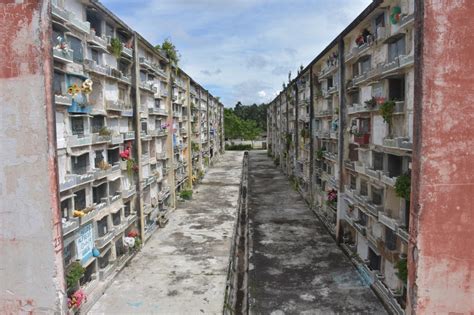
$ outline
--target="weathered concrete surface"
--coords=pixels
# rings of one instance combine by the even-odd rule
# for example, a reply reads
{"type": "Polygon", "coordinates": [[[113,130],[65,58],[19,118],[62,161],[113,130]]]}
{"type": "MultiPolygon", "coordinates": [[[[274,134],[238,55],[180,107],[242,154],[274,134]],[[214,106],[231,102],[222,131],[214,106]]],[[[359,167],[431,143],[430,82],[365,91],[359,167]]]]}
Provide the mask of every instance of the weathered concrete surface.
{"type": "Polygon", "coordinates": [[[249,283],[250,307],[252,314],[322,314],[343,313],[386,314],[385,310],[377,298],[360,277],[356,270],[303,201],[299,194],[292,190],[286,176],[273,166],[272,162],[263,151],[250,153],[249,166],[249,195],[248,205],[252,250],[251,248],[249,283]]]}
{"type": "Polygon", "coordinates": [[[210,168],[208,173],[193,195],[193,200],[182,204],[171,214],[169,222],[165,228],[157,231],[140,252],[114,281],[107,291],[88,313],[93,314],[221,314],[223,309],[226,281],[234,228],[236,220],[243,152],[227,152],[214,167],[210,168]]]}
{"type": "Polygon", "coordinates": [[[0,1],[0,96],[0,183],[0,314],[47,314],[62,313],[66,307],[66,300],[63,268],[61,220],[57,188],[56,148],[54,126],[54,114],[52,98],[52,85],[51,14],[49,9],[50,1],[27,0],[29,1],[0,1]]]}
{"type": "Polygon", "coordinates": [[[474,172],[473,164],[474,158],[474,107],[471,100],[474,96],[473,81],[474,77],[472,55],[474,44],[472,39],[474,0],[445,1],[424,0],[416,3],[416,30],[415,71],[414,153],[413,157],[410,238],[408,257],[409,314],[474,314],[474,248],[471,243],[474,238],[473,220],[474,172]]]}

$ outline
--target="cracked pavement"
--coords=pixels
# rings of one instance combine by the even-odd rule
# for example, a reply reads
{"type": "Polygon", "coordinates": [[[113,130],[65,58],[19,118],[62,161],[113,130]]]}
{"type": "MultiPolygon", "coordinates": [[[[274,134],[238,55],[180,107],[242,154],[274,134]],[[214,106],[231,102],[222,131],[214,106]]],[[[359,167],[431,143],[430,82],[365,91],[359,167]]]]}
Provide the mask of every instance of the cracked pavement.
{"type": "Polygon", "coordinates": [[[88,314],[221,314],[223,309],[227,275],[233,233],[235,228],[243,157],[243,152],[227,152],[208,172],[202,182],[193,193],[193,200],[178,204],[177,209],[170,214],[168,224],[162,229],[157,230],[141,250],[114,280],[106,292],[93,307],[88,314]]]}
{"type": "Polygon", "coordinates": [[[249,158],[249,186],[248,205],[251,239],[249,282],[249,297],[251,314],[270,314],[274,315],[293,314],[386,314],[384,307],[369,287],[362,279],[355,268],[312,212],[299,194],[292,189],[286,176],[273,165],[273,161],[262,151],[251,151],[249,158]]]}

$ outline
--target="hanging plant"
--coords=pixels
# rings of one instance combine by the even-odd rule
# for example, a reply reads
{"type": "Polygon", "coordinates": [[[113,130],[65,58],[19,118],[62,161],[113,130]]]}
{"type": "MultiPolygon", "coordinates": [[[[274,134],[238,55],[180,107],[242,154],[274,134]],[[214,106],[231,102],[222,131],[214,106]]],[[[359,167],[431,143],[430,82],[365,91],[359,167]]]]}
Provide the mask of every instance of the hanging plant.
{"type": "Polygon", "coordinates": [[[403,198],[406,200],[410,200],[411,184],[411,177],[409,173],[407,173],[397,177],[395,185],[395,191],[398,197],[403,198]]]}
{"type": "Polygon", "coordinates": [[[399,23],[401,16],[401,8],[398,6],[394,6],[391,11],[390,20],[391,24],[395,24],[394,25],[399,23]]]}
{"type": "Polygon", "coordinates": [[[117,38],[112,38],[110,42],[110,51],[112,55],[119,59],[121,55],[123,49],[123,45],[121,41],[117,38]]]}
{"type": "Polygon", "coordinates": [[[368,108],[373,109],[377,105],[377,101],[376,97],[372,97],[371,99],[364,102],[368,108]]]}
{"type": "Polygon", "coordinates": [[[110,136],[112,132],[111,132],[110,128],[109,130],[106,126],[103,126],[99,131],[99,135],[102,136],[110,136]]]}
{"type": "Polygon", "coordinates": [[[136,167],[136,164],[134,159],[128,159],[127,162],[127,172],[128,176],[130,176],[131,177],[136,167]]]}
{"type": "Polygon", "coordinates": [[[396,273],[399,279],[402,280],[406,285],[407,281],[408,274],[407,265],[407,260],[405,259],[400,259],[397,263],[397,273],[396,273]]]}
{"type": "Polygon", "coordinates": [[[85,270],[80,263],[76,261],[76,262],[71,263],[69,267],[67,268],[66,279],[67,287],[70,288],[76,285],[80,278],[84,275],[85,271],[85,270]]]}
{"type": "Polygon", "coordinates": [[[392,99],[391,101],[387,101],[382,104],[380,108],[380,114],[382,115],[384,122],[390,125],[391,125],[392,121],[392,117],[395,109],[396,104],[392,99]]]}
{"type": "Polygon", "coordinates": [[[324,147],[322,148],[321,148],[318,150],[317,150],[316,154],[317,160],[322,160],[323,156],[324,156],[324,152],[326,151],[324,147]]]}

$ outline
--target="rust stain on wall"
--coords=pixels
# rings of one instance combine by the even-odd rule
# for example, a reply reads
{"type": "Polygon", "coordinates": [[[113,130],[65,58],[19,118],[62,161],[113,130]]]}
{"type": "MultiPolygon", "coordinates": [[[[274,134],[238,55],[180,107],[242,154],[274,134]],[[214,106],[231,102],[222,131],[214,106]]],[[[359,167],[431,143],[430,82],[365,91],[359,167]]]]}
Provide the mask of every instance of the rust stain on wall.
{"type": "Polygon", "coordinates": [[[36,74],[42,62],[41,57],[41,52],[36,48],[38,47],[34,41],[40,38],[34,34],[39,31],[39,27],[34,23],[33,14],[38,14],[42,1],[25,0],[18,5],[17,1],[3,1],[0,5],[0,38],[3,38],[0,42],[0,50],[2,53],[2,58],[0,58],[0,78],[8,78],[17,77],[22,74],[36,74]]]}
{"type": "Polygon", "coordinates": [[[420,124],[417,139],[420,145],[415,145],[416,151],[413,170],[413,196],[411,236],[416,243],[412,247],[410,260],[413,264],[409,274],[411,305],[414,313],[422,314],[443,313],[462,313],[466,314],[474,312],[474,248],[471,243],[474,238],[472,200],[474,193],[474,170],[472,166],[474,159],[474,107],[471,100],[474,96],[472,84],[474,78],[472,53],[474,49],[474,41],[470,40],[474,26],[472,15],[474,11],[474,1],[461,0],[453,1],[425,0],[422,5],[424,10],[423,23],[423,49],[419,66],[422,67],[421,83],[418,87],[420,97],[416,123],[420,124]]]}

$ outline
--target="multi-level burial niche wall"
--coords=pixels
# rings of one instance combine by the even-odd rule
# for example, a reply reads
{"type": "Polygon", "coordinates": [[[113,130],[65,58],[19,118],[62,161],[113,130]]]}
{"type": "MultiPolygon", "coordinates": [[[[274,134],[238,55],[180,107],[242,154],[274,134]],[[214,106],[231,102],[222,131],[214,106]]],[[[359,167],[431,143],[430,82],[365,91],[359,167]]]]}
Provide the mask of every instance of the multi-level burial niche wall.
{"type": "Polygon", "coordinates": [[[248,217],[247,204],[248,182],[248,152],[245,152],[243,162],[238,210],[233,239],[233,244],[230,252],[231,257],[229,265],[225,300],[223,314],[248,314],[248,269],[249,247],[249,236],[248,217]]]}

